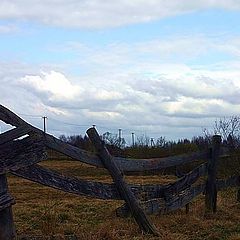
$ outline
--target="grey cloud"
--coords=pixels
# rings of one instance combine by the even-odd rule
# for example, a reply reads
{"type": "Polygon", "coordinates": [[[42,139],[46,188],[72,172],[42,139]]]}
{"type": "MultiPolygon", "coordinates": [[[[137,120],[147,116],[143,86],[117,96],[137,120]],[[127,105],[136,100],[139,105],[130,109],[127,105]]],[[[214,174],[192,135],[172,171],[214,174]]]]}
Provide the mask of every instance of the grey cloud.
{"type": "Polygon", "coordinates": [[[130,83],[133,88],[140,91],[149,93],[154,96],[161,96],[163,102],[176,101],[179,97],[183,96],[198,99],[221,99],[230,103],[235,104],[240,104],[240,90],[239,86],[236,86],[230,77],[227,79],[217,77],[215,78],[207,76],[202,75],[202,73],[192,70],[195,75],[190,76],[192,77],[187,76],[188,73],[177,78],[168,78],[160,76],[156,79],[143,79],[136,81],[130,83]]]}
{"type": "Polygon", "coordinates": [[[123,0],[117,1],[112,1],[108,0],[104,1],[98,0],[89,1],[85,0],[74,0],[70,1],[56,0],[36,0],[38,1],[24,0],[20,1],[16,0],[11,1],[3,0],[0,4],[0,18],[7,19],[34,20],[45,24],[64,27],[89,28],[97,28],[114,27],[131,24],[151,21],[171,16],[209,8],[220,8],[232,10],[233,8],[235,10],[240,8],[240,4],[238,0],[220,0],[222,1],[212,0],[195,1],[189,0],[175,0],[169,1],[159,0],[143,1],[145,0],[127,1],[123,0]]]}

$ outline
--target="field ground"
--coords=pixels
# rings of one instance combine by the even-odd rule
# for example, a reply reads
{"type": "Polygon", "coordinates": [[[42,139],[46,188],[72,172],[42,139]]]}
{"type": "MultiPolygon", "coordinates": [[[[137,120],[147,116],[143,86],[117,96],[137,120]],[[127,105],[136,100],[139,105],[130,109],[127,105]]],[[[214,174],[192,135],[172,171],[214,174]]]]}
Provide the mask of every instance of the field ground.
{"type": "MultiPolygon", "coordinates": [[[[142,234],[139,230],[133,219],[129,218],[125,219],[117,218],[114,210],[124,202],[120,201],[108,201],[93,199],[66,193],[46,187],[14,176],[9,176],[10,193],[16,198],[16,203],[13,207],[15,222],[18,236],[18,239],[58,239],[105,240],[126,240],[130,239],[137,240],[153,240],[158,238],[142,234]],[[26,238],[22,236],[35,236],[35,237],[26,238]],[[66,238],[67,234],[73,237],[66,238]]],[[[218,210],[216,214],[208,217],[204,216],[204,196],[199,196],[194,202],[190,204],[190,212],[187,216],[184,209],[179,210],[167,215],[159,215],[150,217],[152,221],[158,228],[163,240],[177,240],[224,239],[235,240],[240,238],[240,204],[236,200],[236,189],[226,190],[218,194],[218,210]]],[[[41,164],[71,176],[77,176],[85,179],[109,182],[112,180],[105,170],[84,165],[78,162],[68,161],[46,161],[41,164]]],[[[127,182],[144,183],[168,183],[174,179],[170,176],[127,176],[127,182]]]]}

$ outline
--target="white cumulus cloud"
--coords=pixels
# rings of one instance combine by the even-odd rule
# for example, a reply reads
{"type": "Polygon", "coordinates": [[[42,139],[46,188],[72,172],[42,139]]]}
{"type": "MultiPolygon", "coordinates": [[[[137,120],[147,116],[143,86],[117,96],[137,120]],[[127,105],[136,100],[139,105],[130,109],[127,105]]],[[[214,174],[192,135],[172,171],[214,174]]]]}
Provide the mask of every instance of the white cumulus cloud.
{"type": "Polygon", "coordinates": [[[55,71],[48,72],[50,73],[42,72],[40,76],[34,75],[28,75],[22,78],[21,78],[20,82],[24,83],[27,86],[31,87],[38,92],[43,93],[47,93],[52,100],[56,99],[60,99],[69,100],[73,99],[79,95],[81,91],[81,87],[71,84],[71,83],[63,74],[55,71]]]}

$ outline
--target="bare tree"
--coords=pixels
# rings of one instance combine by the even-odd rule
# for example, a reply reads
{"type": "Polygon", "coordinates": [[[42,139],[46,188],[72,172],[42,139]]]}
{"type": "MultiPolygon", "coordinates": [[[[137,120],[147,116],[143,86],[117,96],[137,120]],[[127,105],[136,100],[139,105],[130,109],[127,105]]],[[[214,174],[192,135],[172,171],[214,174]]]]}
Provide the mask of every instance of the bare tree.
{"type": "Polygon", "coordinates": [[[136,145],[139,146],[144,147],[149,146],[150,142],[150,138],[149,137],[145,135],[142,135],[137,137],[136,145]]]}
{"type": "Polygon", "coordinates": [[[156,142],[157,147],[166,147],[167,145],[167,143],[166,138],[161,136],[161,137],[158,138],[156,142]]]}
{"type": "Polygon", "coordinates": [[[114,146],[121,148],[124,148],[126,144],[126,142],[124,138],[119,138],[117,134],[113,134],[109,132],[105,132],[102,136],[102,140],[106,142],[104,143],[114,146]]]}
{"type": "Polygon", "coordinates": [[[224,140],[227,140],[229,136],[234,137],[232,138],[239,137],[240,131],[240,116],[232,116],[230,117],[226,117],[218,119],[220,120],[215,120],[214,130],[214,134],[220,134],[224,140]]]}
{"type": "Polygon", "coordinates": [[[225,117],[218,119],[215,120],[213,128],[213,134],[207,129],[204,129],[203,131],[206,138],[210,139],[210,137],[211,135],[216,134],[222,135],[223,143],[231,147],[239,147],[240,145],[240,116],[232,116],[230,117],[225,117]]]}

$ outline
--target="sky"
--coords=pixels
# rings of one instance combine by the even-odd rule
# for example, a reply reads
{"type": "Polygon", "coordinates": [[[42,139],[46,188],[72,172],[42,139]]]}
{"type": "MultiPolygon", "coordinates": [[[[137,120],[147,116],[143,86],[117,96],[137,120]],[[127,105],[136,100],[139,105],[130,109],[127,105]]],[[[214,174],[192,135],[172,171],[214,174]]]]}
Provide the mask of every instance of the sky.
{"type": "MultiPolygon", "coordinates": [[[[101,134],[108,131],[114,133],[121,129],[124,137],[129,140],[132,132],[137,136],[146,135],[155,139],[163,135],[168,139],[188,138],[202,134],[203,128],[211,128],[216,119],[240,114],[240,0],[204,0],[200,1],[184,0],[147,0],[117,0],[68,0],[14,0],[10,1],[0,0],[0,103],[9,108],[33,125],[42,128],[43,124],[42,116],[47,116],[47,131],[55,136],[79,134],[83,135],[94,123],[101,134]]],[[[1,122],[1,131],[6,131],[6,126],[1,122]]]]}

